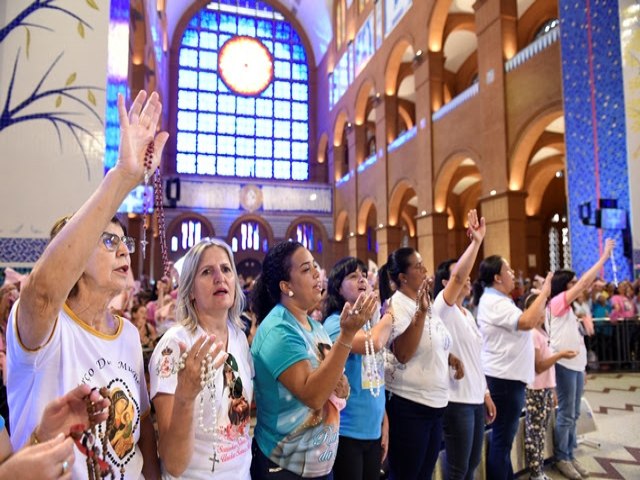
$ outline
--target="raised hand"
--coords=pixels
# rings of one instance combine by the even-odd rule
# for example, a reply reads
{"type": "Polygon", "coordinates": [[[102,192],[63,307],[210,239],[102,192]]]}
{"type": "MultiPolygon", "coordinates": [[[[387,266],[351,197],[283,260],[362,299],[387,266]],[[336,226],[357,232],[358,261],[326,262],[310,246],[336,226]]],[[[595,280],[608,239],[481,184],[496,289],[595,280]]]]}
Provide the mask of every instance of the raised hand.
{"type": "Polygon", "coordinates": [[[168,132],[156,133],[162,110],[162,105],[156,92],[152,93],[147,100],[146,91],[140,91],[136,97],[128,113],[126,110],[123,96],[119,94],[118,99],[118,106],[121,138],[119,159],[116,167],[122,171],[130,177],[134,186],[143,181],[145,170],[145,160],[148,144],[153,143],[152,155],[149,155],[151,161],[147,168],[152,174],[160,163],[162,152],[168,138],[168,132]]]}
{"type": "Polygon", "coordinates": [[[362,292],[352,306],[347,302],[344,307],[340,317],[340,324],[341,330],[347,334],[355,335],[360,328],[371,318],[375,310],[377,303],[377,295],[373,292],[366,293],[362,292]]]}
{"type": "Polygon", "coordinates": [[[209,336],[202,334],[196,341],[188,352],[185,344],[180,341],[180,362],[184,367],[179,367],[178,376],[178,381],[175,394],[194,401],[203,388],[201,376],[201,369],[203,360],[207,365],[212,358],[214,360],[213,367],[217,370],[224,362],[228,355],[219,353],[223,350],[223,346],[221,342],[215,342],[216,339],[214,335],[209,336]]]}
{"type": "Polygon", "coordinates": [[[615,245],[616,244],[614,239],[610,238],[606,240],[603,255],[603,257],[608,258],[610,258],[613,252],[615,245]]]}
{"type": "Polygon", "coordinates": [[[84,384],[75,388],[64,395],[52,401],[45,407],[39,424],[35,431],[35,435],[40,442],[48,441],[61,433],[68,435],[73,425],[82,424],[86,428],[92,425],[98,424],[106,420],[108,416],[109,399],[103,398],[97,389],[93,389],[88,385],[84,384]],[[87,399],[94,403],[94,413],[90,419],[87,407],[87,399]]]}
{"type": "Polygon", "coordinates": [[[549,272],[546,276],[540,290],[540,294],[546,296],[544,297],[549,297],[549,296],[551,292],[551,281],[553,276],[553,272],[549,272]]]}
{"type": "Polygon", "coordinates": [[[427,312],[430,308],[431,304],[430,291],[433,281],[433,279],[427,276],[423,281],[417,292],[416,303],[416,307],[419,312],[423,313],[427,312]]]}
{"type": "Polygon", "coordinates": [[[484,217],[478,218],[477,209],[471,209],[468,213],[467,217],[469,227],[467,231],[467,235],[471,241],[474,241],[478,243],[481,243],[485,236],[486,232],[486,226],[484,217]]]}

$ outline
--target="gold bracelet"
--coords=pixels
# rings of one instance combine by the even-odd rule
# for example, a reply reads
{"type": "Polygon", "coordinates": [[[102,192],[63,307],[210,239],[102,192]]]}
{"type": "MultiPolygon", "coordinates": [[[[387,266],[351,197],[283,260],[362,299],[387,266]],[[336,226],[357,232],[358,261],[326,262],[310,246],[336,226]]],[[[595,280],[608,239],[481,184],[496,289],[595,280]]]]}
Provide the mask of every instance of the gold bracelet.
{"type": "Polygon", "coordinates": [[[41,443],[39,439],[36,434],[36,433],[38,426],[36,426],[32,432],[29,438],[29,445],[32,446],[37,445],[41,443]]]}
{"type": "Polygon", "coordinates": [[[339,340],[337,340],[336,343],[350,350],[352,349],[352,345],[339,340]]]}

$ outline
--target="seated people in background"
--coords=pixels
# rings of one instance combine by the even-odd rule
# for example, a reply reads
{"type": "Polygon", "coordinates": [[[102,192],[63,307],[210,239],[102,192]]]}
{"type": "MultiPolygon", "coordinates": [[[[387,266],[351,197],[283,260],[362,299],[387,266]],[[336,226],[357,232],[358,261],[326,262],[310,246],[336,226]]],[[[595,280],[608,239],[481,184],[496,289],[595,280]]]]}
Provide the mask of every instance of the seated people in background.
{"type": "MultiPolygon", "coordinates": [[[[108,390],[114,405],[108,422],[102,426],[107,436],[104,455],[113,469],[126,480],[157,479],[159,472],[154,429],[149,415],[150,407],[145,379],[142,352],[137,330],[128,320],[110,314],[108,303],[127,286],[131,254],[135,249],[135,240],[127,236],[121,223],[114,215],[128,193],[143,181],[145,173],[151,174],[159,165],[168,133],[155,133],[162,109],[158,95],[139,92],[128,114],[122,96],[118,96],[121,142],[118,162],[103,178],[97,189],[73,216],[62,219],[52,229],[52,238],[23,286],[20,298],[11,311],[8,327],[8,395],[11,418],[12,444],[16,447],[22,446],[33,432],[47,402],[81,383],[108,390]]],[[[73,465],[73,478],[87,478],[87,463],[81,459],[73,465]]]]}

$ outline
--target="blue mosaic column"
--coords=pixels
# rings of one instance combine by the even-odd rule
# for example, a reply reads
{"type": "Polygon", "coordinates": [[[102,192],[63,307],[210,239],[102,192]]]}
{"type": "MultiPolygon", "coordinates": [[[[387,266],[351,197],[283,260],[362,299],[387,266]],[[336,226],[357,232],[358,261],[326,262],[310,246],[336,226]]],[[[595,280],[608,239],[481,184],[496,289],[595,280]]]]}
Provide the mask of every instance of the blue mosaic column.
{"type": "MultiPolygon", "coordinates": [[[[600,199],[617,199],[618,207],[630,212],[622,71],[620,45],[620,32],[617,0],[559,0],[560,19],[568,195],[573,269],[579,274],[587,270],[599,257],[605,238],[615,238],[617,242],[614,257],[619,280],[632,278],[631,260],[624,255],[622,230],[603,230],[582,223],[580,216],[580,205],[590,201],[592,223],[600,199]]],[[[605,264],[605,280],[613,280],[612,261],[605,264]]]]}

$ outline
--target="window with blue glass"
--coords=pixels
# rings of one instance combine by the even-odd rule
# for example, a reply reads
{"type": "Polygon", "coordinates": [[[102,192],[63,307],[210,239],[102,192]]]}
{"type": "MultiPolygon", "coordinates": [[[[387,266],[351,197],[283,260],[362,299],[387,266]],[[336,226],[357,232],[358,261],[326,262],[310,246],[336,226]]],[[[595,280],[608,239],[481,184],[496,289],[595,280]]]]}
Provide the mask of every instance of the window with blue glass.
{"type": "Polygon", "coordinates": [[[295,232],[295,238],[290,238],[290,240],[294,240],[300,243],[310,251],[315,252],[322,253],[323,247],[321,238],[315,234],[315,229],[313,224],[309,223],[301,223],[297,225],[295,232]]]}
{"type": "Polygon", "coordinates": [[[309,123],[309,95],[307,59],[303,43],[295,30],[283,16],[266,3],[254,0],[222,0],[211,2],[192,18],[184,32],[179,53],[176,152],[176,173],[289,180],[305,180],[309,178],[308,155],[309,123]]]}

